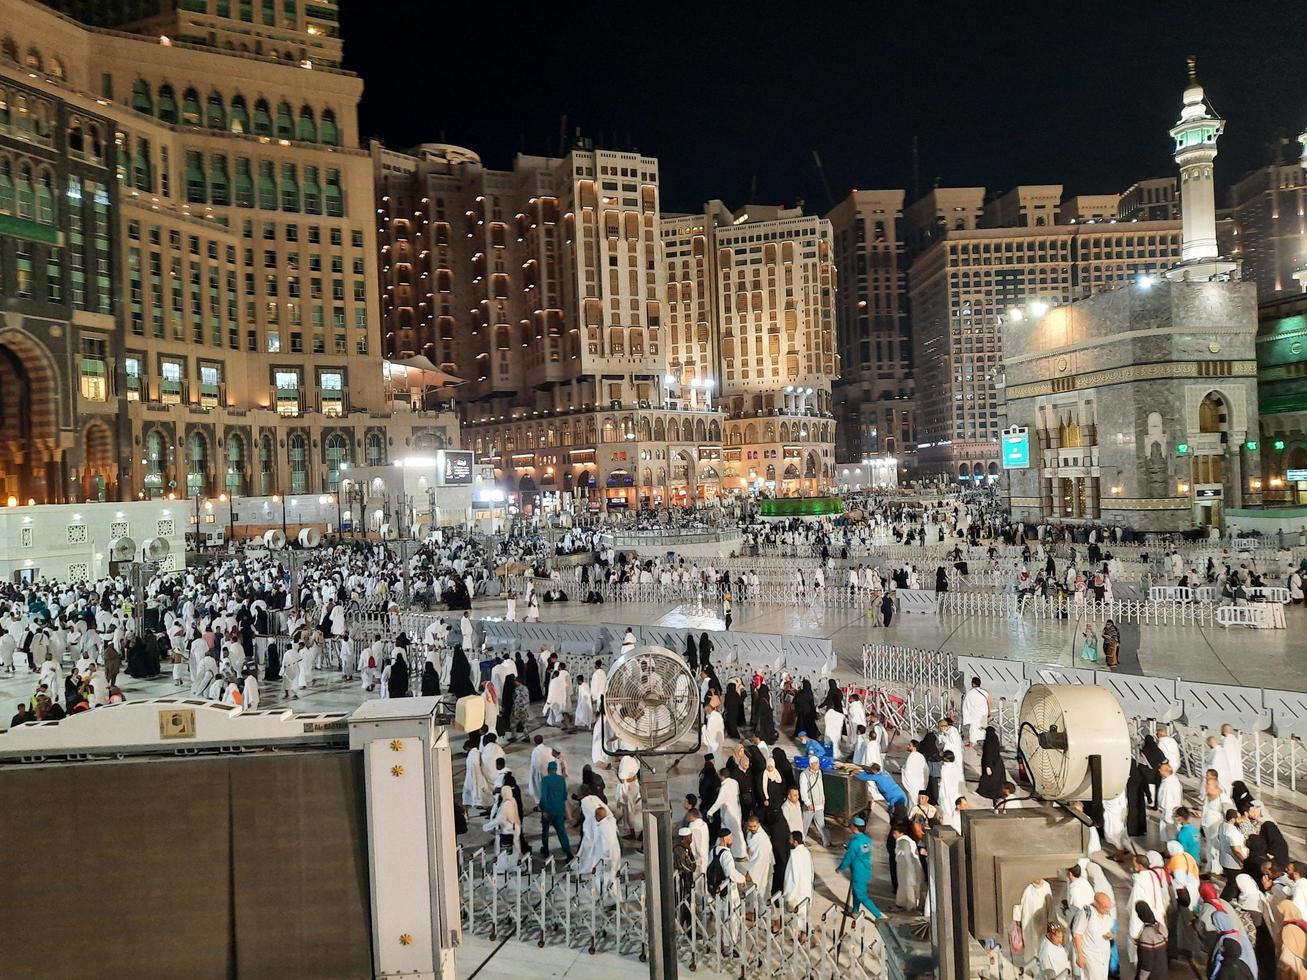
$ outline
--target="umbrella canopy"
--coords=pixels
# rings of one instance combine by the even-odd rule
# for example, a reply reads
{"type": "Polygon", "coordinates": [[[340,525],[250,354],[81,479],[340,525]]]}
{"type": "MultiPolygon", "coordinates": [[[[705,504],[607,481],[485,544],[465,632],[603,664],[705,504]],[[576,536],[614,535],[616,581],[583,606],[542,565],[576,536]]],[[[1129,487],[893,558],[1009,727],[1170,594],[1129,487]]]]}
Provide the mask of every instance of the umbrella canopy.
{"type": "Polygon", "coordinates": [[[390,378],[412,387],[452,387],[467,383],[465,379],[459,378],[441,369],[424,356],[417,355],[412,357],[385,361],[386,369],[390,378]]]}

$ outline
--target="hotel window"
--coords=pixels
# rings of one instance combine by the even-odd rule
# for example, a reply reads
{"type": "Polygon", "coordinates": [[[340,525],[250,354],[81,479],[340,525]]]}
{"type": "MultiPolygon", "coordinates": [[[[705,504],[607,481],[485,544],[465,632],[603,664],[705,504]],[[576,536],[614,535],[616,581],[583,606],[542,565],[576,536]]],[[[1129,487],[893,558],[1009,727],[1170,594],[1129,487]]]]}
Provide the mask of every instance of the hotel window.
{"type": "Polygon", "coordinates": [[[276,408],[279,415],[286,417],[296,417],[301,414],[300,397],[300,375],[298,371],[292,370],[275,370],[276,408]]]}
{"type": "Polygon", "coordinates": [[[164,358],[160,364],[160,399],[162,403],[167,404],[177,405],[182,403],[182,391],[184,374],[182,361],[172,358],[164,358]]]}
{"type": "Polygon", "coordinates": [[[83,398],[93,401],[102,402],[107,400],[108,392],[106,364],[104,358],[104,341],[88,341],[85,345],[80,367],[80,391],[83,398]]]}
{"type": "Polygon", "coordinates": [[[307,492],[307,471],[308,459],[307,440],[303,435],[295,434],[288,439],[288,449],[291,477],[291,493],[302,493],[307,492]]]}
{"type": "Polygon", "coordinates": [[[139,357],[129,356],[124,359],[125,396],[128,401],[139,401],[141,397],[141,362],[139,357]]]}
{"type": "Polygon", "coordinates": [[[343,373],[339,371],[320,371],[318,377],[318,384],[320,391],[320,410],[323,414],[331,416],[340,416],[344,414],[343,379],[343,373]]]}
{"type": "Polygon", "coordinates": [[[217,364],[201,363],[200,368],[200,406],[206,409],[218,408],[221,382],[221,365],[217,364]]]}

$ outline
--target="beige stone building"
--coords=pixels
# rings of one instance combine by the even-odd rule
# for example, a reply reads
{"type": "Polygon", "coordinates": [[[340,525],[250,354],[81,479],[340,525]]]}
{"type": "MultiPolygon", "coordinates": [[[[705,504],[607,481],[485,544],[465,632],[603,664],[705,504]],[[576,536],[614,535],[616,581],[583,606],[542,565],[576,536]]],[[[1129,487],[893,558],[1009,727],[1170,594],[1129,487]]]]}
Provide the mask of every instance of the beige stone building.
{"type": "MultiPolygon", "coordinates": [[[[8,369],[21,399],[52,406],[53,416],[28,433],[3,480],[18,496],[50,500],[134,496],[299,493],[336,489],[344,463],[385,461],[410,449],[456,444],[457,424],[447,412],[389,415],[393,394],[385,385],[380,354],[372,160],[358,145],[356,112],[363,82],[340,68],[333,3],[279,3],[272,12],[222,0],[179,4],[147,22],[124,22],[121,29],[85,26],[30,0],[11,0],[0,33],[0,83],[59,114],[45,141],[54,167],[104,169],[99,179],[53,172],[59,237],[45,243],[0,196],[0,211],[21,223],[0,222],[0,249],[47,264],[31,290],[6,281],[21,302],[7,314],[8,369]]],[[[100,24],[130,15],[135,6],[88,5],[100,24]]],[[[0,138],[17,135],[12,117],[0,138]]]]}
{"type": "Polygon", "coordinates": [[[398,358],[419,356],[466,382],[455,389],[470,445],[524,506],[577,497],[596,509],[680,505],[774,480],[778,492],[813,490],[829,478],[833,462],[829,391],[835,368],[832,329],[833,278],[828,225],[795,212],[733,213],[714,201],[699,215],[661,215],[657,160],[636,154],[576,147],[563,158],[517,157],[511,171],[492,171],[469,149],[431,143],[402,154],[374,145],[385,353],[398,358]]]}
{"type": "Polygon", "coordinates": [[[1061,189],[1041,186],[1028,193],[1019,187],[985,209],[983,221],[971,222],[976,212],[968,206],[946,227],[953,205],[928,210],[942,216],[933,243],[919,254],[910,269],[909,282],[917,373],[918,469],[924,474],[963,480],[981,480],[999,475],[1001,410],[994,382],[1003,361],[1002,317],[1041,316],[1048,308],[1144,277],[1156,277],[1180,258],[1180,225],[1178,221],[1054,223],[1061,189]],[[1017,220],[1015,227],[996,226],[1000,220],[1017,220]]]}

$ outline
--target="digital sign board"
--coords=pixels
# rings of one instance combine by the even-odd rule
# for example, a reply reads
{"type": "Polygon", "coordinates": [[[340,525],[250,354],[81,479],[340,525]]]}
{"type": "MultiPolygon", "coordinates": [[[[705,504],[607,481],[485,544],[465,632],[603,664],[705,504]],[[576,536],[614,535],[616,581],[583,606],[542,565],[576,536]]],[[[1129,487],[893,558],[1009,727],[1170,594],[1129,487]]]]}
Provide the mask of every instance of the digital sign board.
{"type": "Polygon", "coordinates": [[[1307,481],[1307,469],[1301,469],[1291,468],[1286,471],[1286,480],[1289,482],[1302,482],[1307,481]]]}
{"type": "Polygon", "coordinates": [[[1029,433],[1026,428],[1014,429],[1003,430],[1002,436],[1003,456],[1003,469],[1028,469],[1030,465],[1029,433]]]}
{"type": "Polygon", "coordinates": [[[470,451],[464,451],[444,450],[443,457],[442,482],[444,486],[471,486],[474,481],[474,453],[470,451]]]}

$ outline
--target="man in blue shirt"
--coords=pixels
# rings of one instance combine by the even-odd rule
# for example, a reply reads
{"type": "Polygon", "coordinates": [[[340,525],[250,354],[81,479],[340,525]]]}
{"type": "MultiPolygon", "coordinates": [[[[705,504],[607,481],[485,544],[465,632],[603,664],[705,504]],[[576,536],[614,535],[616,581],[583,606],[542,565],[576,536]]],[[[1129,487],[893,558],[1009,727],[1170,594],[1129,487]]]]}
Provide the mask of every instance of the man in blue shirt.
{"type": "Polygon", "coordinates": [[[885,801],[891,823],[900,820],[906,820],[908,805],[907,795],[890,773],[883,770],[879,764],[873,764],[869,767],[869,772],[859,774],[858,778],[872,783],[885,801]]]}
{"type": "Polygon", "coordinates": [[[566,859],[571,860],[573,855],[565,823],[566,813],[567,787],[565,778],[558,773],[558,762],[550,761],[547,767],[547,774],[541,779],[540,790],[540,808],[542,827],[542,854],[548,855],[549,832],[552,828],[558,837],[566,859]]]}
{"type": "Polygon", "coordinates": [[[851,905],[847,911],[848,915],[856,915],[860,907],[866,908],[873,918],[881,918],[883,914],[869,897],[868,889],[872,876],[872,842],[865,832],[865,819],[856,816],[853,821],[855,832],[849,839],[844,857],[837,870],[842,873],[848,870],[851,884],[851,905]]]}
{"type": "Polygon", "coordinates": [[[1174,815],[1178,828],[1175,839],[1180,843],[1184,850],[1192,856],[1200,868],[1202,867],[1201,846],[1201,836],[1199,828],[1190,822],[1192,815],[1188,808],[1180,807],[1175,810],[1174,815]]]}
{"type": "Polygon", "coordinates": [[[824,745],[817,740],[809,738],[806,733],[801,731],[797,735],[797,739],[800,751],[807,755],[823,759],[827,757],[827,752],[824,745]]]}

